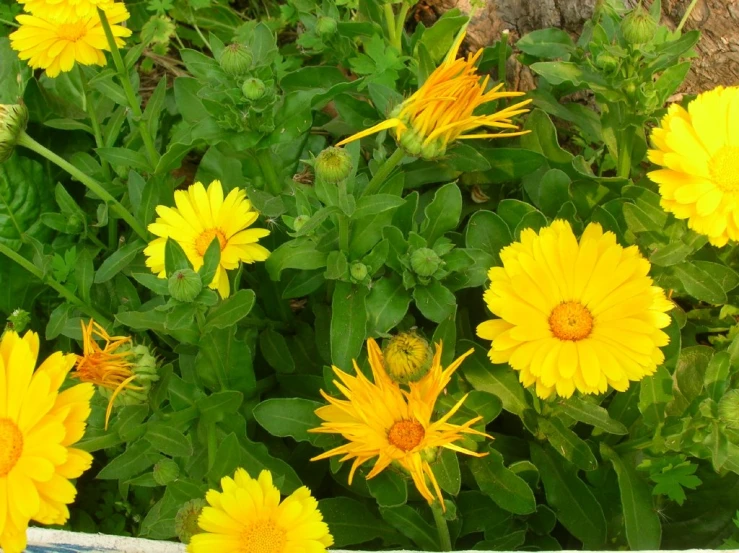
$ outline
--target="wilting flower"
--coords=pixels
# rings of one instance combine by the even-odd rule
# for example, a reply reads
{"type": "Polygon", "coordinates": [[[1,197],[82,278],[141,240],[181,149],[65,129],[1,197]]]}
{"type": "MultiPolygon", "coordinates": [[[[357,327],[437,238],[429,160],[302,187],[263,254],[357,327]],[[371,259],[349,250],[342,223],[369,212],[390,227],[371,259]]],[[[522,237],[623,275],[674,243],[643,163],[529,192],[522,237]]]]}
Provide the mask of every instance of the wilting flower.
{"type": "Polygon", "coordinates": [[[12,155],[16,145],[22,134],[25,131],[28,120],[28,110],[25,105],[15,104],[0,104],[0,163],[9,159],[12,155]]]}
{"type": "Polygon", "coordinates": [[[430,369],[433,358],[433,353],[427,341],[414,332],[402,332],[393,336],[386,345],[383,352],[385,372],[394,381],[401,384],[420,380],[430,369]]]}
{"type": "Polygon", "coordinates": [[[50,21],[63,23],[86,18],[98,16],[97,9],[99,8],[105,11],[109,10],[114,4],[113,0],[18,0],[18,2],[24,6],[25,11],[50,21]]]}
{"type": "Polygon", "coordinates": [[[649,177],[659,185],[662,207],[680,219],[688,219],[688,226],[699,233],[708,236],[710,243],[716,246],[723,246],[730,240],[739,240],[739,87],[719,87],[700,95],[690,103],[687,110],[676,104],[671,105],[659,128],[653,130],[650,138],[655,149],[648,151],[650,161],[664,168],[648,173],[649,177]]]}
{"type": "Polygon", "coordinates": [[[48,357],[34,373],[39,349],[39,339],[37,333],[29,332],[22,337],[9,329],[0,340],[0,547],[7,553],[21,553],[26,547],[25,533],[30,520],[49,525],[63,525],[69,518],[68,505],[74,501],[77,491],[69,480],[77,478],[92,465],[92,456],[88,453],[71,447],[83,437],[90,412],[90,401],[95,389],[89,384],[82,384],[60,391],[62,383],[75,362],[75,354],[65,355],[59,352],[48,357]]]}
{"type": "Polygon", "coordinates": [[[431,504],[437,498],[443,507],[442,494],[428,459],[434,459],[439,447],[479,457],[486,455],[462,448],[455,443],[465,434],[487,435],[472,428],[482,417],[476,417],[461,425],[448,422],[464,403],[466,395],[451,409],[436,421],[432,421],[436,401],[449,382],[453,374],[472,350],[462,355],[444,370],[441,366],[442,346],[438,345],[428,374],[417,382],[409,384],[410,391],[403,391],[386,373],[386,361],[376,342],[372,339],[367,341],[368,354],[374,382],[366,378],[354,361],[356,376],[351,376],[338,368],[332,367],[340,381],[334,382],[347,400],[334,399],[322,392],[329,405],[317,409],[315,414],[325,422],[311,432],[341,435],[349,442],[312,459],[314,461],[342,455],[341,461],[354,460],[349,475],[350,485],[357,469],[368,460],[378,458],[366,479],[376,477],[392,463],[396,463],[409,473],[421,495],[431,504]],[[428,481],[435,491],[430,490],[428,481]]]}
{"type": "Polygon", "coordinates": [[[224,198],[221,182],[215,179],[206,189],[200,181],[189,187],[187,191],[179,190],[174,193],[176,209],[161,205],[156,208],[159,218],[147,228],[158,237],[143,251],[147,257],[146,265],[161,278],[166,278],[165,265],[165,250],[167,238],[175,240],[183,249],[196,272],[202,267],[205,253],[214,239],[218,239],[221,250],[219,268],[209,288],[217,289],[223,299],[230,294],[230,284],[226,271],[238,268],[240,262],[251,263],[266,260],[270,253],[267,249],[257,243],[259,239],[268,236],[271,231],[260,228],[248,228],[259,218],[242,189],[234,189],[224,198]]]}
{"type": "Polygon", "coordinates": [[[188,549],[188,553],[294,553],[298,552],[322,553],[333,544],[333,538],[318,508],[318,503],[306,487],[299,488],[282,502],[279,490],[274,486],[271,473],[263,470],[257,479],[252,479],[244,469],[238,468],[233,479],[225,476],[221,481],[222,492],[209,490],[205,498],[209,505],[204,508],[198,522],[204,532],[192,536],[188,549]]]}
{"type": "Polygon", "coordinates": [[[522,108],[532,101],[527,100],[507,107],[493,114],[475,114],[476,110],[484,104],[504,98],[523,96],[523,92],[502,92],[503,83],[487,91],[489,76],[481,80],[481,76],[477,73],[476,64],[482,54],[482,49],[465,59],[455,59],[465,34],[461,33],[442,63],[413,95],[407,99],[391,114],[391,118],[371,128],[356,134],[338,143],[339,146],[386,129],[393,129],[396,140],[409,154],[429,159],[443,156],[449,144],[462,139],[491,138],[520,135],[526,132],[490,132],[486,131],[470,132],[482,128],[504,129],[516,131],[518,127],[512,123],[512,117],[529,111],[522,108]]]}
{"type": "MultiPolygon", "coordinates": [[[[19,59],[27,61],[32,69],[45,69],[47,77],[56,77],[62,72],[71,71],[75,63],[104,66],[106,62],[104,51],[109,49],[103,27],[97,13],[88,16],[65,23],[54,22],[43,15],[18,15],[16,19],[20,24],[20,28],[9,35],[12,48],[19,52],[19,59]]],[[[127,20],[130,16],[123,3],[114,3],[108,8],[106,14],[118,46],[122,47],[125,43],[121,38],[131,36],[131,30],[118,24],[127,20]]]]}
{"type": "Polygon", "coordinates": [[[664,360],[664,355],[659,348],[668,344],[670,338],[660,329],[669,325],[671,319],[666,313],[673,305],[647,275],[651,266],[635,246],[624,248],[618,244],[614,233],[602,231],[600,225],[591,222],[578,242],[568,222],[557,220],[538,233],[532,229],[523,230],[520,240],[500,251],[503,267],[492,267],[488,274],[491,284],[484,297],[488,307],[498,318],[481,323],[477,328],[478,337],[493,341],[489,356],[493,363],[508,363],[519,372],[520,380],[526,388],[535,384],[538,397],[546,398],[554,392],[561,397],[570,397],[575,390],[594,394],[606,392],[609,385],[620,392],[626,390],[630,383],[651,375],[664,360]]]}

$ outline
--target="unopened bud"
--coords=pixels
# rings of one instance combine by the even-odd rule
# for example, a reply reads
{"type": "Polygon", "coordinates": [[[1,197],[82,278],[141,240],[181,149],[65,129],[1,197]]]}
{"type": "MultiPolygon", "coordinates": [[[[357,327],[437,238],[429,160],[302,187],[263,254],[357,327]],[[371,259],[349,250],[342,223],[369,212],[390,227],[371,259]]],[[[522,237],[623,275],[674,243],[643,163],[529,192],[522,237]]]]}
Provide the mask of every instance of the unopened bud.
{"type": "Polygon", "coordinates": [[[170,295],[175,299],[182,302],[190,303],[199,295],[202,289],[202,280],[200,276],[191,269],[181,269],[172,274],[168,281],[168,287],[170,295]]]}
{"type": "Polygon", "coordinates": [[[658,24],[640,4],[630,12],[621,22],[620,27],[625,40],[629,43],[634,45],[646,43],[653,39],[656,33],[658,24]]]}
{"type": "Polygon", "coordinates": [[[386,372],[391,379],[397,383],[402,384],[418,381],[429,372],[433,358],[433,353],[427,341],[413,332],[402,332],[392,337],[383,350],[386,372]]]}
{"type": "Polygon", "coordinates": [[[350,267],[350,273],[353,280],[360,282],[364,280],[368,276],[368,271],[367,266],[360,262],[354,262],[350,267]]]}
{"type": "Polygon", "coordinates": [[[325,36],[334,34],[337,31],[338,25],[336,20],[332,18],[328,17],[319,17],[316,27],[318,33],[325,36]]]}
{"type": "Polygon", "coordinates": [[[421,248],[414,251],[411,255],[410,261],[412,270],[418,275],[422,277],[430,277],[438,270],[442,262],[441,259],[435,251],[429,248],[421,248]]]}
{"type": "Polygon", "coordinates": [[[174,481],[179,477],[180,469],[176,462],[170,459],[165,458],[155,464],[153,470],[153,478],[157,484],[164,486],[174,481]]]}
{"type": "Polygon", "coordinates": [[[352,162],[350,154],[344,148],[328,147],[321,152],[317,157],[315,161],[315,166],[316,178],[324,183],[334,184],[338,183],[348,178],[352,171],[352,162]]]}
{"type": "Polygon", "coordinates": [[[25,130],[28,120],[28,111],[25,105],[13,104],[0,104],[0,164],[10,158],[21,135],[25,130]]]}
{"type": "Polygon", "coordinates": [[[266,91],[266,85],[260,79],[254,78],[250,78],[246,80],[242,86],[242,93],[247,100],[254,101],[263,97],[266,91]]]}
{"type": "Polygon", "coordinates": [[[245,46],[239,43],[232,43],[224,48],[219,61],[221,67],[229,76],[237,77],[246,75],[250,69],[253,59],[251,51],[245,46]]]}

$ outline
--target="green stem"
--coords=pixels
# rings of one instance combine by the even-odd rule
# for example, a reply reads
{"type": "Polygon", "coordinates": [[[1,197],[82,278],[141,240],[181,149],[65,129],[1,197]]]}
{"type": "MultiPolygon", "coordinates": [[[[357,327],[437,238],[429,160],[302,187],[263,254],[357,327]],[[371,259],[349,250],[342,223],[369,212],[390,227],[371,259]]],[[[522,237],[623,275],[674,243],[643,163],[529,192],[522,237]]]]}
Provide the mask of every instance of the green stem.
{"type": "Polygon", "coordinates": [[[401,148],[397,148],[393,154],[383,163],[368,184],[361,195],[364,196],[376,194],[389,175],[405,156],[405,152],[401,148]]]}
{"type": "Polygon", "coordinates": [[[32,263],[19,254],[2,243],[0,243],[0,253],[12,260],[41,281],[53,289],[66,300],[88,316],[96,320],[103,326],[107,326],[110,324],[109,319],[92,306],[86,303],[63,285],[49,276],[44,276],[43,272],[32,263]]]}
{"type": "Polygon", "coordinates": [[[384,14],[386,22],[388,33],[388,38],[391,44],[397,48],[397,43],[395,28],[396,30],[396,20],[392,5],[389,2],[384,5],[384,14]]]}
{"type": "Polygon", "coordinates": [[[95,245],[103,249],[103,250],[110,249],[115,249],[113,248],[108,248],[104,243],[88,230],[87,234],[85,235],[88,240],[89,240],[95,245]]]}
{"type": "MultiPolygon", "coordinates": [[[[105,147],[102,131],[98,117],[93,104],[91,100],[91,96],[87,80],[83,72],[80,68],[79,71],[80,77],[84,94],[85,108],[88,114],[91,124],[97,148],[105,147]]],[[[105,179],[107,182],[111,182],[111,176],[109,163],[105,159],[101,159],[101,163],[105,179]]]]}
{"type": "Polygon", "coordinates": [[[681,20],[676,30],[677,33],[681,32],[689,17],[695,7],[697,3],[697,0],[692,0],[681,20]]]}
{"type": "Polygon", "coordinates": [[[98,182],[50,150],[40,144],[27,134],[23,132],[20,137],[17,144],[25,147],[35,152],[44,157],[66,171],[72,176],[81,182],[91,191],[104,201],[110,204],[112,210],[120,217],[126,221],[129,225],[142,239],[147,240],[147,232],[138,220],[117,200],[98,182]]]}
{"type": "Polygon", "coordinates": [[[3,19],[0,19],[0,24],[3,24],[17,28],[21,27],[20,26],[20,25],[14,22],[3,19]]]}
{"type": "Polygon", "coordinates": [[[633,145],[635,136],[635,128],[628,126],[622,131],[622,139],[619,145],[617,176],[623,178],[629,178],[631,170],[633,145]]]}
{"type": "Polygon", "coordinates": [[[212,52],[212,50],[211,46],[209,42],[203,34],[195,21],[194,15],[192,13],[192,9],[190,13],[191,18],[190,22],[199,36],[203,41],[206,47],[212,52]]]}
{"type": "Polygon", "coordinates": [[[282,188],[274,168],[271,153],[269,148],[265,148],[260,150],[256,151],[256,156],[257,160],[266,182],[267,188],[272,195],[277,196],[281,194],[282,188]]]}
{"type": "Polygon", "coordinates": [[[396,46],[398,50],[402,52],[402,40],[404,27],[408,12],[411,6],[408,2],[404,1],[401,6],[400,12],[396,20],[395,33],[396,46]]]}
{"type": "Polygon", "coordinates": [[[147,121],[143,117],[143,113],[139,102],[133,90],[129,77],[129,73],[122,58],[114,37],[111,28],[104,11],[98,8],[98,12],[120,81],[135,118],[138,122],[139,130],[153,168],[156,168],[159,161],[159,155],[155,147],[147,125],[147,121]]]}
{"type": "Polygon", "coordinates": [[[192,406],[170,414],[166,414],[162,416],[162,420],[166,421],[168,424],[173,425],[184,423],[197,418],[199,411],[196,406],[192,406]]]}
{"type": "Polygon", "coordinates": [[[444,518],[444,514],[441,506],[437,500],[431,506],[434,520],[438,532],[441,549],[441,551],[452,551],[451,539],[446,519],[444,518]]]}

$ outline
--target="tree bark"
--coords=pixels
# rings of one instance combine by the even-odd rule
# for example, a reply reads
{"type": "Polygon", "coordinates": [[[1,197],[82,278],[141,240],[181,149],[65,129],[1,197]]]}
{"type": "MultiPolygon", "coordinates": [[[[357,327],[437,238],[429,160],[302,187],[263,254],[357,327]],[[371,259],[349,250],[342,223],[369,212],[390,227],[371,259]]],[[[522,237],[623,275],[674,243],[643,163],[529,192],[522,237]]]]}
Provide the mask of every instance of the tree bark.
{"type": "MultiPolygon", "coordinates": [[[[693,60],[692,68],[680,92],[694,94],[721,85],[730,86],[739,84],[739,0],[699,0],[689,17],[684,30],[699,29],[703,34],[697,49],[698,57],[693,60]]],[[[467,44],[469,49],[473,51],[496,42],[504,30],[509,30],[512,44],[525,34],[533,30],[549,27],[561,28],[576,36],[580,31],[584,22],[592,16],[597,2],[602,0],[486,0],[484,7],[478,10],[469,28],[467,44]]],[[[470,12],[471,0],[425,0],[416,12],[416,19],[428,24],[447,10],[456,7],[466,13],[470,12]]],[[[528,70],[511,58],[508,69],[508,84],[519,90],[529,90],[535,86],[535,78],[528,70]]],[[[690,0],[662,0],[663,23],[673,29],[677,27],[690,4],[690,0]]],[[[638,0],[625,0],[628,7],[636,4],[638,0]]]]}

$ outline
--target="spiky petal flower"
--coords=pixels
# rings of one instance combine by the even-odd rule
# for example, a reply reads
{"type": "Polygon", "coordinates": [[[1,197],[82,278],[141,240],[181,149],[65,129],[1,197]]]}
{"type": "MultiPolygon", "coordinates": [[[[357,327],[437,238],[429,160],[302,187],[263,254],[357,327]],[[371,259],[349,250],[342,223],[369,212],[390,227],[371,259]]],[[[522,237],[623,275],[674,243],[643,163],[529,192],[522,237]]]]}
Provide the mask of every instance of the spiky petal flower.
{"type": "Polygon", "coordinates": [[[105,11],[109,10],[114,4],[113,0],[18,0],[19,3],[23,5],[25,11],[43,18],[49,21],[61,23],[66,23],[86,18],[98,16],[97,9],[99,8],[105,11]]]}

